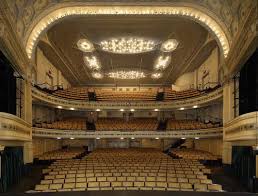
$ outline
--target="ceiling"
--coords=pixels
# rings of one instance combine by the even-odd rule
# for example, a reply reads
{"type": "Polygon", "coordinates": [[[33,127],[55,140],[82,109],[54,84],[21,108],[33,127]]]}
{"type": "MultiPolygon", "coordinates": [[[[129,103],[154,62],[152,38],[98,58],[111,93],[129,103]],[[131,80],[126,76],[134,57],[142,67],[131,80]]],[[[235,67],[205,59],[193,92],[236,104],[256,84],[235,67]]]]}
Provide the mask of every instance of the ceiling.
{"type": "MultiPolygon", "coordinates": [[[[209,35],[208,31],[198,24],[190,20],[181,17],[169,16],[92,16],[85,17],[72,17],[58,23],[49,30],[44,37],[47,37],[47,42],[42,39],[38,45],[42,50],[47,58],[57,67],[58,67],[71,84],[75,86],[86,85],[98,85],[102,86],[107,85],[168,85],[174,83],[177,78],[184,73],[191,71],[200,66],[203,61],[206,60],[213,48],[217,46],[216,41],[205,44],[209,35]],[[144,37],[156,40],[158,42],[162,42],[170,38],[177,39],[179,43],[178,48],[170,54],[172,59],[171,63],[163,72],[163,77],[155,80],[148,76],[146,78],[134,80],[123,80],[113,79],[106,77],[102,79],[94,79],[91,75],[91,70],[84,65],[83,57],[85,54],[77,48],[76,44],[79,39],[85,38],[93,43],[98,43],[104,39],[122,36],[135,36],[144,37]]],[[[101,63],[103,72],[108,72],[118,68],[137,69],[143,70],[147,73],[153,73],[153,68],[154,62],[160,52],[159,50],[138,54],[128,54],[126,55],[109,53],[98,49],[94,53],[99,59],[101,63]]]]}

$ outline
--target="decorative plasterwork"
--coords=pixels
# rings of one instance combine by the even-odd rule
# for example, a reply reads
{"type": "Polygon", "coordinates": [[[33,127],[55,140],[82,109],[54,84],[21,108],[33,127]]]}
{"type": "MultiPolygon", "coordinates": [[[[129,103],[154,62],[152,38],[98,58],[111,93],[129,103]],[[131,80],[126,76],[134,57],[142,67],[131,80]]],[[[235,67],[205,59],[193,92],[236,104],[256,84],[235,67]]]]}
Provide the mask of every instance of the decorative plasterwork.
{"type": "Polygon", "coordinates": [[[105,101],[94,101],[89,102],[86,101],[68,100],[51,95],[41,91],[35,88],[32,88],[32,95],[35,101],[42,104],[47,105],[54,107],[61,106],[65,109],[74,108],[77,110],[94,110],[97,108],[105,110],[106,109],[113,109],[118,110],[122,108],[129,110],[132,108],[137,109],[142,109],[153,110],[154,108],[162,110],[177,109],[182,107],[186,108],[191,108],[195,105],[203,106],[211,104],[222,99],[223,93],[223,89],[221,88],[215,90],[207,94],[203,94],[203,95],[191,98],[181,100],[165,101],[167,102],[147,101],[132,102],[124,101],[115,101],[111,102],[105,101]]]}
{"type": "Polygon", "coordinates": [[[30,141],[31,139],[31,125],[28,123],[19,118],[18,117],[11,114],[5,113],[0,112],[0,136],[1,140],[15,140],[30,141]]]}
{"type": "Polygon", "coordinates": [[[218,41],[225,59],[229,53],[230,47],[230,43],[224,31],[220,25],[210,16],[199,10],[193,7],[189,7],[175,6],[176,7],[168,6],[74,6],[72,7],[64,7],[53,11],[41,19],[35,26],[31,32],[26,42],[26,51],[29,58],[32,58],[34,53],[35,47],[41,34],[49,28],[56,22],[62,19],[70,16],[93,15],[156,15],[181,16],[186,17],[199,23],[206,27],[210,31],[215,35],[218,41]]]}
{"type": "Polygon", "coordinates": [[[49,129],[37,128],[33,128],[33,137],[50,138],[58,138],[56,137],[65,138],[70,138],[72,137],[78,139],[84,139],[89,138],[93,139],[100,138],[122,138],[120,137],[127,138],[161,138],[159,139],[166,138],[191,138],[193,139],[197,137],[202,138],[207,138],[222,137],[223,131],[224,130],[220,127],[220,128],[207,129],[195,130],[180,130],[155,131],[144,130],[140,131],[94,131],[96,132],[90,131],[91,132],[83,130],[81,131],[72,130],[74,131],[68,130],[49,129]]]}
{"type": "Polygon", "coordinates": [[[225,124],[223,130],[223,140],[227,141],[231,141],[248,140],[256,140],[258,136],[257,127],[257,112],[252,112],[250,113],[249,113],[241,115],[225,124]]]}

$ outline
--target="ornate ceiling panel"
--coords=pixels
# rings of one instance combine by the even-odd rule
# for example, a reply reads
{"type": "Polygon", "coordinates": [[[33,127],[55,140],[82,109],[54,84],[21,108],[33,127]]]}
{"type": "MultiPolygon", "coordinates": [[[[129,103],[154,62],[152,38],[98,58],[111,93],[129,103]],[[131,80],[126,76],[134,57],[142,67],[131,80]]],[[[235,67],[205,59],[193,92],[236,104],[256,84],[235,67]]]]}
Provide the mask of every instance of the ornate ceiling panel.
{"type": "Polygon", "coordinates": [[[179,77],[188,66],[188,62],[203,45],[206,41],[208,33],[203,27],[193,21],[177,17],[158,16],[152,17],[148,16],[91,16],[89,17],[75,17],[66,19],[52,27],[47,33],[48,39],[54,49],[65,62],[61,62],[56,53],[49,50],[50,47],[42,44],[39,45],[46,55],[55,65],[59,67],[68,80],[73,84],[78,85],[91,85],[96,84],[100,85],[109,84],[132,85],[143,84],[171,84],[179,77]],[[164,69],[162,78],[158,79],[152,79],[150,74],[154,72],[154,65],[155,61],[160,54],[160,49],[137,54],[117,54],[108,52],[98,49],[97,45],[104,39],[112,38],[121,36],[136,36],[143,37],[155,40],[159,43],[171,38],[177,39],[179,43],[178,48],[174,51],[170,53],[171,57],[171,63],[164,69]],[[96,50],[92,53],[101,61],[101,70],[105,73],[123,69],[128,70],[141,70],[146,73],[146,77],[136,80],[118,80],[108,77],[98,80],[92,77],[90,68],[86,66],[83,58],[86,54],[77,48],[77,41],[85,38],[95,45],[96,50]]]}

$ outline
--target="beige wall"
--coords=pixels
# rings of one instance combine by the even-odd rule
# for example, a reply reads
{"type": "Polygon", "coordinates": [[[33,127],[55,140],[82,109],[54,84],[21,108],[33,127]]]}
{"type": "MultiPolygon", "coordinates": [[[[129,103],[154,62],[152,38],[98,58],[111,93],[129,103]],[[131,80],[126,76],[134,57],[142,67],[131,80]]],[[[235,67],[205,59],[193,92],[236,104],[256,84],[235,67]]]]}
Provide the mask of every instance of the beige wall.
{"type": "Polygon", "coordinates": [[[194,140],[195,145],[195,149],[207,151],[213,154],[218,156],[222,156],[223,140],[221,139],[201,139],[197,140],[194,140]]]}
{"type": "Polygon", "coordinates": [[[37,84],[47,83],[48,84],[51,86],[52,85],[62,85],[64,89],[70,86],[69,82],[65,79],[62,73],[47,59],[42,51],[38,48],[37,49],[37,84]]]}
{"type": "Polygon", "coordinates": [[[217,83],[219,78],[218,77],[219,58],[218,57],[218,48],[215,48],[205,62],[197,69],[195,71],[186,73],[181,76],[176,80],[175,85],[180,90],[182,90],[198,87],[201,88],[205,86],[202,86],[209,82],[213,82],[217,83]]]}
{"type": "Polygon", "coordinates": [[[39,155],[44,153],[47,152],[55,150],[61,149],[61,141],[56,139],[47,139],[37,138],[33,138],[32,142],[33,144],[33,156],[39,155]]]}

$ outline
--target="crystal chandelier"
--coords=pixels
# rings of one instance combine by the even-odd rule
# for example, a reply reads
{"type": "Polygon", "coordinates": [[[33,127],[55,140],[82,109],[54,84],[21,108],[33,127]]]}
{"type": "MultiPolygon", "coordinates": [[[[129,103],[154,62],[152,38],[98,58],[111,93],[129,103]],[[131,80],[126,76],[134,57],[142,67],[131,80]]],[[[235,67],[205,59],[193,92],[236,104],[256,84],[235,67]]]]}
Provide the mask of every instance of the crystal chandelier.
{"type": "Polygon", "coordinates": [[[108,75],[108,77],[118,79],[137,79],[144,78],[146,77],[145,73],[141,71],[132,70],[130,71],[120,70],[118,71],[110,72],[106,75],[108,75]]]}
{"type": "Polygon", "coordinates": [[[85,56],[84,59],[85,64],[91,69],[95,70],[99,70],[101,69],[101,65],[100,62],[96,56],[92,55],[90,56],[85,56]]]}
{"type": "Polygon", "coordinates": [[[103,74],[99,72],[93,72],[92,75],[93,78],[98,79],[102,79],[103,78],[103,74]]]}
{"type": "Polygon", "coordinates": [[[163,70],[170,64],[171,60],[171,56],[167,55],[165,56],[159,56],[156,60],[154,67],[155,70],[163,70]]]}
{"type": "Polygon", "coordinates": [[[151,76],[151,78],[156,79],[158,79],[162,77],[162,73],[160,72],[155,72],[157,73],[153,73],[151,76]]]}
{"type": "Polygon", "coordinates": [[[85,39],[80,39],[79,41],[78,39],[77,45],[78,49],[79,49],[84,52],[93,52],[95,50],[93,45],[89,40],[85,39]]]}
{"type": "Polygon", "coordinates": [[[121,37],[119,38],[115,38],[104,40],[100,42],[100,48],[105,51],[113,53],[124,54],[135,54],[139,53],[148,52],[154,49],[155,47],[155,42],[152,40],[144,38],[132,37],[121,37]]]}
{"type": "Polygon", "coordinates": [[[160,49],[162,50],[160,51],[166,52],[170,52],[174,51],[177,47],[179,43],[178,42],[176,39],[169,39],[164,42],[162,44],[160,49]]]}

